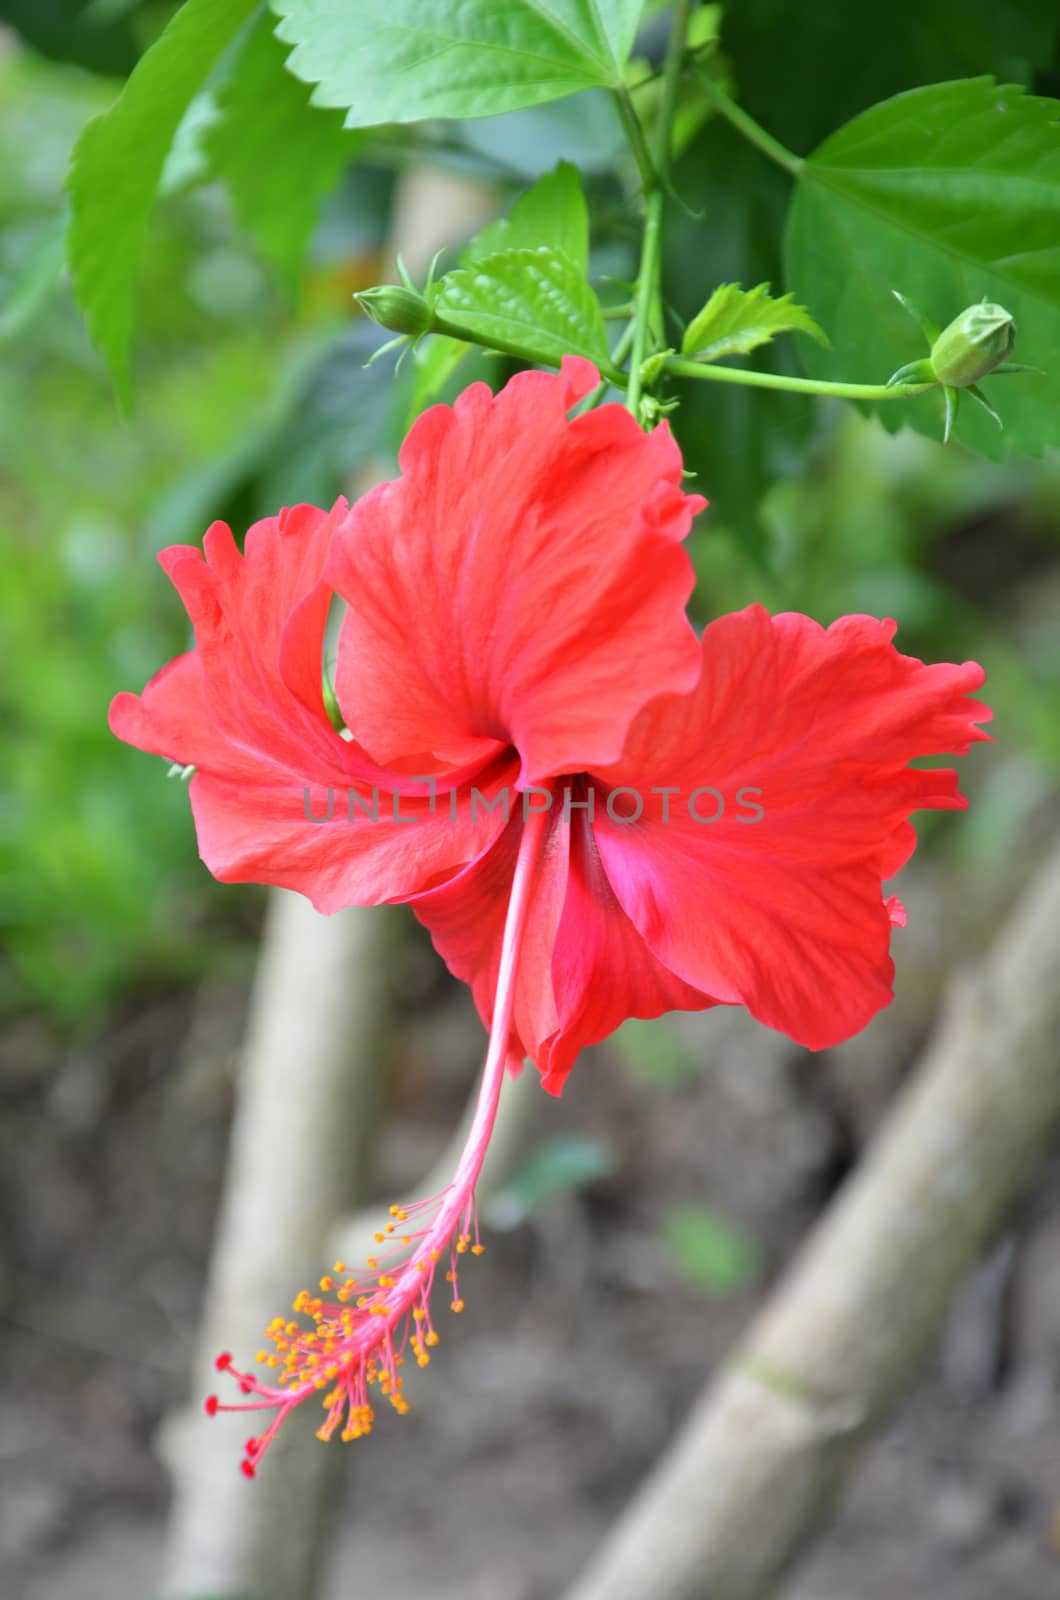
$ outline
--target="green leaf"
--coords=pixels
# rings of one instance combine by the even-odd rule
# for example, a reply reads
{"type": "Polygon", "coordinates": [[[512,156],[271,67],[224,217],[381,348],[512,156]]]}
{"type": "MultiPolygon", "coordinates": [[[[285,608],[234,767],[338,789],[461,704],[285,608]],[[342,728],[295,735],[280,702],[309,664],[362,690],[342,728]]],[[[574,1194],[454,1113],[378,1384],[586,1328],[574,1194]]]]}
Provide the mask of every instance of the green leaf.
{"type": "MultiPolygon", "coordinates": [[[[1060,103],[982,78],[910,91],[872,108],[830,137],[804,165],[786,234],[787,279],[792,291],[818,308],[835,341],[837,354],[802,346],[803,363],[814,376],[882,381],[896,368],[923,355],[923,341],[891,291],[898,288],[940,326],[983,297],[1004,306],[1016,319],[1016,358],[1045,370],[985,381],[988,397],[1003,415],[1004,433],[974,406],[962,407],[956,431],[964,443],[997,460],[1014,448],[1034,455],[1060,440],[1060,103]]],[[[942,438],[942,405],[938,395],[880,408],[880,416],[891,429],[907,423],[935,438],[942,438]]]]}
{"type": "Polygon", "coordinates": [[[226,183],[240,222],[294,291],[322,198],[336,185],[341,172],[362,141],[345,129],[340,113],[312,108],[309,89],[285,68],[286,50],[273,35],[271,19],[263,15],[241,48],[235,67],[219,96],[221,115],[206,134],[206,147],[214,173],[226,183]]]}
{"type": "Polygon", "coordinates": [[[756,1279],[760,1270],[759,1254],[755,1243],[718,1213],[707,1208],[693,1205],[682,1205],[670,1210],[664,1220],[662,1234],[665,1247],[679,1273],[691,1285],[713,1295],[725,1295],[746,1287],[756,1279]]]}
{"type": "Polygon", "coordinates": [[[69,61],[99,73],[123,76],[134,69],[138,54],[135,30],[130,19],[120,14],[112,16],[103,14],[88,0],[0,0],[0,22],[13,27],[26,41],[43,54],[59,61],[69,61]]]}
{"type": "Polygon", "coordinates": [[[551,172],[546,174],[516,201],[509,216],[488,224],[470,242],[460,257],[462,265],[477,264],[490,255],[508,249],[548,246],[566,256],[584,277],[588,268],[589,234],[588,213],[577,168],[564,160],[551,172]]]}
{"type": "Polygon", "coordinates": [[[801,331],[809,334],[823,345],[829,344],[825,334],[805,309],[795,303],[791,293],[774,300],[769,293],[769,284],[762,283],[747,292],[735,284],[721,284],[686,330],[682,343],[682,353],[709,363],[734,354],[745,354],[770,341],[778,334],[789,331],[801,331]]]}
{"type": "Polygon", "coordinates": [[[854,21],[851,8],[831,0],[742,0],[723,9],[722,47],[732,66],[740,103],[791,150],[804,155],[842,124],[874,104],[910,88],[989,73],[1028,85],[1035,69],[1047,69],[1052,63],[1060,20],[1056,0],[898,0],[889,0],[885,10],[854,21]]]}
{"type": "Polygon", "coordinates": [[[502,1227],[516,1227],[546,1200],[555,1195],[579,1189],[609,1176],[615,1171],[617,1164],[614,1152],[599,1140],[575,1135],[559,1135],[548,1140],[532,1155],[521,1169],[489,1205],[490,1223],[502,1227]]]}
{"type": "Polygon", "coordinates": [[[448,332],[465,332],[475,340],[546,364],[559,365],[564,354],[580,355],[598,364],[609,362],[609,348],[600,303],[584,276],[567,257],[546,246],[503,250],[469,267],[455,269],[437,284],[432,303],[437,313],[446,319],[448,332]]]}
{"type": "Polygon", "coordinates": [[[540,104],[593,86],[617,86],[636,31],[641,0],[459,0],[360,0],[354,5],[339,5],[333,0],[271,0],[280,18],[277,35],[293,49],[288,65],[298,77],[320,86],[312,96],[316,105],[346,108],[348,127],[417,121],[430,117],[451,118],[485,116],[540,104]]]}
{"type": "Polygon", "coordinates": [[[123,402],[129,395],[128,350],[132,319],[132,288],[166,155],[189,104],[234,36],[256,7],[258,0],[186,0],[153,47],[142,57],[113,108],[87,125],[75,145],[68,180],[73,209],[67,247],[76,296],[85,313],[92,337],[106,358],[123,402]]]}

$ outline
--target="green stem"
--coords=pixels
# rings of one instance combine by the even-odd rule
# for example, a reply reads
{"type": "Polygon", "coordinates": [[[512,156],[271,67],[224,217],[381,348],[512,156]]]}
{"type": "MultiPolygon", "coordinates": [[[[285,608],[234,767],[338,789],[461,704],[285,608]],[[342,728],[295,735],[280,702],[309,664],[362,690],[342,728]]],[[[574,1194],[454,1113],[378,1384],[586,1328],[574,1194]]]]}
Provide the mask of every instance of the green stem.
{"type": "MultiPolygon", "coordinates": [[[[664,197],[663,187],[669,175],[672,126],[686,46],[688,20],[694,0],[676,0],[664,65],[659,114],[653,133],[653,147],[647,152],[651,175],[645,182],[644,221],[641,254],[634,304],[629,380],[626,399],[627,408],[639,421],[643,389],[643,366],[649,351],[652,318],[661,295],[661,256],[664,197]]],[[[627,93],[623,91],[637,130],[636,135],[628,128],[635,157],[639,146],[645,146],[643,133],[627,93]]]]}
{"type": "MultiPolygon", "coordinates": [[[[427,331],[442,334],[460,341],[484,346],[488,350],[511,355],[530,364],[560,365],[558,361],[552,359],[531,347],[525,346],[515,339],[509,339],[489,333],[488,337],[472,331],[443,315],[434,313],[427,331]]],[[[608,382],[618,387],[626,387],[626,374],[611,360],[606,362],[599,361],[595,363],[608,382]]]]}
{"type": "MultiPolygon", "coordinates": [[[[627,382],[624,371],[620,376],[621,382],[617,385],[613,379],[605,379],[591,392],[581,404],[581,413],[591,410],[601,403],[609,387],[625,387],[627,382]]],[[[632,345],[633,333],[633,325],[631,321],[617,340],[612,352],[611,361],[613,367],[620,367],[627,356],[632,345]]]]}
{"type": "Polygon", "coordinates": [[[914,397],[938,387],[937,383],[899,384],[892,386],[826,381],[744,369],[723,367],[674,356],[667,356],[661,360],[662,369],[676,376],[769,389],[860,400],[880,401],[914,397]]]}
{"type": "Polygon", "coordinates": [[[749,114],[733,101],[709,74],[700,69],[699,75],[714,108],[735,128],[771,160],[796,178],[800,175],[804,164],[802,159],[789,150],[757,123],[749,114]]]}
{"type": "Polygon", "coordinates": [[[614,99],[646,192],[657,187],[658,178],[649,148],[645,139],[641,122],[632,102],[628,89],[623,84],[612,90],[614,99]]]}
{"type": "Polygon", "coordinates": [[[661,263],[663,192],[657,188],[647,195],[645,202],[644,228],[632,327],[630,370],[626,401],[628,409],[639,419],[643,384],[642,370],[648,351],[651,315],[656,299],[656,289],[661,263]]]}

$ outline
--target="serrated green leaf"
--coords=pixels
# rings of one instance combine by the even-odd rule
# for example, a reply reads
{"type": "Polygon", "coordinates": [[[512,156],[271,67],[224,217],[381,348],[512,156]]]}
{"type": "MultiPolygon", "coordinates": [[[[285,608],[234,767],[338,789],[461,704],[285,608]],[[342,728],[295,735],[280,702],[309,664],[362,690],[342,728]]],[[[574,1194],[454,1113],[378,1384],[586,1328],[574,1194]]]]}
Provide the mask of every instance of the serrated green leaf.
{"type": "MultiPolygon", "coordinates": [[[[956,431],[964,443],[997,460],[1014,449],[1034,454],[1060,441],[1060,104],[981,78],[910,91],[874,107],[835,133],[805,164],[789,219],[786,241],[787,279],[792,289],[819,309],[835,340],[836,353],[801,347],[804,364],[814,376],[884,381],[895,368],[924,354],[922,340],[891,291],[899,288],[942,327],[966,307],[985,298],[1003,306],[1014,316],[1018,332],[1016,358],[1045,370],[986,382],[988,396],[1004,418],[1004,433],[974,406],[962,407],[956,431]]],[[[938,395],[878,408],[880,416],[892,429],[907,423],[936,438],[942,438],[942,408],[938,395]]]]}
{"type": "Polygon", "coordinates": [[[359,0],[356,5],[336,5],[333,0],[270,0],[281,20],[276,33],[293,48],[288,64],[297,77],[319,86],[312,96],[316,105],[346,108],[348,127],[417,121],[430,117],[452,118],[486,116],[536,105],[595,86],[617,86],[634,38],[641,0],[460,0],[359,0]]]}
{"type": "Polygon", "coordinates": [[[748,1286],[758,1275],[760,1268],[759,1253],[754,1241],[714,1210],[694,1205],[681,1205],[670,1210],[664,1220],[662,1232],[663,1242],[677,1270],[690,1285],[713,1295],[725,1295],[748,1286]]]}
{"type": "Polygon", "coordinates": [[[722,284],[716,289],[707,303],[687,327],[682,343],[682,353],[708,363],[735,354],[746,354],[771,340],[778,334],[790,331],[803,331],[824,345],[829,344],[825,334],[805,309],[796,303],[791,293],[774,300],[770,295],[768,284],[762,283],[747,292],[735,284],[722,284]]]}
{"type": "Polygon", "coordinates": [[[474,340],[551,365],[558,365],[565,354],[580,355],[598,364],[607,362],[610,354],[599,300],[583,275],[567,257],[548,247],[510,249],[491,255],[473,266],[454,270],[437,284],[433,302],[436,311],[453,329],[465,330],[474,340]]]}
{"type": "Polygon", "coordinates": [[[294,290],[322,198],[331,190],[362,140],[345,128],[341,113],[311,107],[309,88],[285,68],[286,48],[274,37],[271,18],[263,15],[244,42],[233,70],[219,97],[221,116],[210,126],[205,143],[213,172],[223,180],[231,196],[239,221],[282,275],[290,289],[294,290]]]}
{"type": "Polygon", "coordinates": [[[186,110],[220,56],[258,4],[256,0],[186,0],[153,47],[141,59],[113,108],[86,125],[74,149],[68,181],[73,206],[67,249],[76,293],[93,338],[106,358],[122,400],[129,399],[128,350],[132,319],[132,287],[166,155],[186,110]]]}
{"type": "Polygon", "coordinates": [[[461,255],[461,265],[474,265],[490,255],[512,248],[535,248],[544,244],[566,256],[583,275],[588,271],[589,227],[588,213],[577,168],[564,160],[551,172],[546,174],[516,201],[509,216],[490,223],[473,238],[461,255]]]}

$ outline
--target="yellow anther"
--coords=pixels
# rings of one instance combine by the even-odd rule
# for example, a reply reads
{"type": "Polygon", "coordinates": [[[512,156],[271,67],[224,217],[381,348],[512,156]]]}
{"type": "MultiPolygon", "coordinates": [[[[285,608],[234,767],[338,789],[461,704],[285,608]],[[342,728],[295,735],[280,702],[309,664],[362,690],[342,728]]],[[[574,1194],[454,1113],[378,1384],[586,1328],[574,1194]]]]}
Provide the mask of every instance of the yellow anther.
{"type": "Polygon", "coordinates": [[[422,1320],[426,1314],[423,1308],[418,1307],[413,1310],[412,1315],[415,1321],[422,1320]]]}
{"type": "Polygon", "coordinates": [[[473,1255],[480,1256],[485,1252],[485,1246],[480,1243],[477,1243],[471,1247],[473,1255]]]}
{"type": "Polygon", "coordinates": [[[300,1331],[299,1326],[295,1321],[289,1321],[284,1330],[289,1337],[295,1337],[300,1331]]]}
{"type": "Polygon", "coordinates": [[[440,1253],[437,1249],[429,1251],[429,1258],[431,1262],[437,1263],[440,1258],[440,1253]]]}
{"type": "Polygon", "coordinates": [[[425,1338],[425,1344],[432,1347],[437,1346],[440,1342],[440,1337],[436,1331],[432,1329],[427,1334],[425,1338]]]}
{"type": "Polygon", "coordinates": [[[462,1254],[466,1253],[469,1247],[468,1242],[465,1238],[461,1238],[456,1245],[456,1250],[458,1254],[462,1254]]]}
{"type": "Polygon", "coordinates": [[[265,1364],[271,1369],[276,1369],[279,1365],[279,1358],[275,1355],[269,1355],[266,1359],[265,1364]]]}
{"type": "Polygon", "coordinates": [[[255,1359],[257,1363],[264,1364],[267,1359],[267,1354],[263,1349],[257,1352],[255,1359]]]}
{"type": "MultiPolygon", "coordinates": [[[[374,1236],[375,1242],[380,1243],[386,1242],[386,1234],[382,1231],[375,1231],[374,1236]]],[[[370,1258],[369,1265],[373,1264],[370,1258]]]]}
{"type": "Polygon", "coordinates": [[[347,1270],[346,1265],[342,1260],[336,1260],[333,1265],[333,1271],[337,1274],[345,1274],[347,1270]]]}
{"type": "Polygon", "coordinates": [[[334,1285],[332,1276],[327,1275],[320,1277],[319,1286],[322,1291],[327,1292],[333,1289],[334,1285]]]}
{"type": "Polygon", "coordinates": [[[369,1270],[373,1271],[378,1270],[378,1259],[373,1256],[369,1256],[366,1263],[369,1270]]]}
{"type": "Polygon", "coordinates": [[[462,1299],[455,1299],[451,1304],[451,1310],[455,1313],[461,1313],[464,1309],[464,1303],[462,1299]]]}

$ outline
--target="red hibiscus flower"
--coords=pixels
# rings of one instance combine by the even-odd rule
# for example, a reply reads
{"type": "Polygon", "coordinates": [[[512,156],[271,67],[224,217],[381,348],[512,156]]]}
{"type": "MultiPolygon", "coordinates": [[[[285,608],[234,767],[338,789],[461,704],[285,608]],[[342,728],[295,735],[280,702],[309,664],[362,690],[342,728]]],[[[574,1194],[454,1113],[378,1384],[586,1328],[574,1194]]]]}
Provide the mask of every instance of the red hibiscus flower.
{"type": "Polygon", "coordinates": [[[195,648],[161,671],[140,696],[118,695],[110,715],[117,736],[196,769],[190,788],[201,855],[217,878],[292,887],[325,912],[353,903],[409,901],[453,973],[468,982],[491,1035],[476,1118],[452,1184],[433,1200],[394,1213],[388,1255],[295,1301],[313,1325],[273,1324],[275,1383],[237,1370],[247,1408],[276,1413],[242,1463],[248,1474],[292,1406],[323,1390],[326,1436],[357,1437],[371,1427],[370,1385],[405,1410],[399,1370],[406,1347],[422,1365],[436,1339],[429,1304],[436,1267],[445,1262],[458,1311],[457,1256],[479,1247],[473,1196],[506,1068],[530,1057],[556,1093],[579,1051],[630,1018],[733,1003],[813,1049],[854,1034],[891,998],[890,928],[905,915],[881,890],[914,849],[913,810],[964,807],[953,771],[911,768],[912,758],[967,750],[990,713],[967,695],[984,681],[977,664],[927,666],[894,650],[894,623],[849,616],[830,627],[754,607],[711,623],[699,641],[684,614],[694,575],[681,543],[702,500],[681,492],[681,456],[665,424],[646,436],[624,409],[610,404],[568,421],[568,409],[598,382],[590,363],[568,357],[560,375],[520,374],[496,398],[481,384],[419,419],[400,452],[401,478],[329,513],[301,506],[253,527],[242,556],[224,524],[211,526],[203,550],[177,546],[161,556],[195,627],[195,648]],[[344,728],[329,717],[322,676],[325,628],[334,594],[345,602],[334,683],[344,728]]]}

